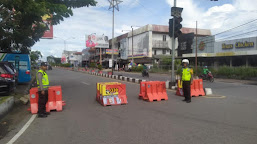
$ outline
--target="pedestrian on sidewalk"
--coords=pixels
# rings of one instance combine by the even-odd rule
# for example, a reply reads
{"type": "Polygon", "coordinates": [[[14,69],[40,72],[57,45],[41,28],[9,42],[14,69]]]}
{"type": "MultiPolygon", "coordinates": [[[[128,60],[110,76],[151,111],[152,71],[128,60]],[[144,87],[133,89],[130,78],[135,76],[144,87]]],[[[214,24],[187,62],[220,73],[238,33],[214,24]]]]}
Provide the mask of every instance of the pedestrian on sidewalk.
{"type": "Polygon", "coordinates": [[[182,84],[184,96],[186,98],[182,101],[187,101],[185,102],[190,103],[191,101],[191,86],[193,83],[193,71],[192,69],[188,67],[189,63],[189,60],[187,59],[183,59],[182,62],[183,65],[181,77],[182,84]]]}
{"type": "Polygon", "coordinates": [[[47,64],[46,62],[42,62],[41,65],[40,69],[37,73],[36,77],[37,81],[39,95],[38,104],[38,117],[43,118],[48,117],[46,116],[50,114],[51,113],[47,113],[46,110],[46,104],[48,100],[48,93],[49,81],[48,76],[46,72],[47,68],[47,64]]]}

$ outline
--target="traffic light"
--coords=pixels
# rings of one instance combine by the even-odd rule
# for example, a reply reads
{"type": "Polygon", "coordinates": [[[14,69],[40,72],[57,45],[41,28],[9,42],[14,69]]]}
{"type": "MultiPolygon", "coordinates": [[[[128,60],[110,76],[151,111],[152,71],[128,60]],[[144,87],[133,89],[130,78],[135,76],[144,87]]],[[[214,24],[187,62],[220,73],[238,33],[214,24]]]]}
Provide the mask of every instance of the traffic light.
{"type": "Polygon", "coordinates": [[[175,17],[171,19],[169,19],[169,36],[172,37],[173,35],[172,36],[173,32],[172,34],[173,28],[173,21],[175,18],[175,27],[174,36],[176,39],[179,35],[183,34],[182,33],[180,29],[182,28],[182,24],[181,23],[183,19],[181,18],[183,17],[177,17],[179,18],[175,17]]]}

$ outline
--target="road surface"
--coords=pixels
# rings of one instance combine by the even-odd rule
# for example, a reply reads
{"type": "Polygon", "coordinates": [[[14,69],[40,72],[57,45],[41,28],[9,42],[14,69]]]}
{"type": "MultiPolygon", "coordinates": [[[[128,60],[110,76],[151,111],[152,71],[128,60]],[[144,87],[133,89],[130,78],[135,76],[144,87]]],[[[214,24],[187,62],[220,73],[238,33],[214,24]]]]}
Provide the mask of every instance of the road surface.
{"type": "MultiPolygon", "coordinates": [[[[67,104],[62,112],[52,112],[48,118],[44,119],[36,118],[28,128],[15,143],[16,144],[88,144],[184,144],[188,143],[195,144],[256,144],[257,138],[257,127],[256,94],[252,94],[256,87],[240,86],[242,89],[236,89],[230,84],[225,87],[230,88],[226,98],[214,98],[196,97],[192,99],[192,103],[188,104],[182,101],[183,98],[174,95],[174,91],[168,91],[169,100],[158,102],[146,102],[138,99],[139,89],[139,84],[122,82],[127,86],[128,105],[102,107],[95,99],[97,82],[103,82],[116,81],[111,79],[89,75],[84,73],[58,69],[49,71],[49,77],[51,81],[51,85],[62,85],[63,97],[67,104]],[[245,95],[235,96],[244,91],[245,95]]],[[[217,90],[224,92],[226,88],[217,86],[217,90]]]]}

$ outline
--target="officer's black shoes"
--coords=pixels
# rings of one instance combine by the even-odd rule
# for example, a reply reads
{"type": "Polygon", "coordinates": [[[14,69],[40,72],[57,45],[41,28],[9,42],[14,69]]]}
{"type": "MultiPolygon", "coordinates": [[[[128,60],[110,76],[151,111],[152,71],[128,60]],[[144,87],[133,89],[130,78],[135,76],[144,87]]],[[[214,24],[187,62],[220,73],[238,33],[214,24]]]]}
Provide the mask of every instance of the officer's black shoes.
{"type": "Polygon", "coordinates": [[[187,100],[189,101],[186,101],[186,103],[191,103],[191,100],[187,100]]]}
{"type": "Polygon", "coordinates": [[[38,118],[46,118],[48,116],[45,114],[38,114],[38,118]]]}

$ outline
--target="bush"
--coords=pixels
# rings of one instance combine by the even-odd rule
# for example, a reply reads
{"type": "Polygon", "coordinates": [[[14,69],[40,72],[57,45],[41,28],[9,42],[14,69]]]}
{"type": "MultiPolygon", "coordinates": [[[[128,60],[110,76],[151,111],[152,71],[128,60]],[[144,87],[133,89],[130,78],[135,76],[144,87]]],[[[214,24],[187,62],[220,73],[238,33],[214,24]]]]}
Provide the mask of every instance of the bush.
{"type": "Polygon", "coordinates": [[[239,79],[248,79],[253,77],[257,77],[257,68],[249,67],[231,67],[223,66],[219,68],[218,67],[217,73],[216,71],[218,77],[219,76],[228,78],[239,79]]]}
{"type": "Polygon", "coordinates": [[[90,63],[90,68],[96,68],[96,63],[90,63]]]}
{"type": "Polygon", "coordinates": [[[99,70],[102,70],[102,65],[99,64],[98,67],[99,70]]]}
{"type": "Polygon", "coordinates": [[[71,67],[71,64],[67,63],[65,64],[61,64],[61,67],[71,67]]]}
{"type": "Polygon", "coordinates": [[[142,72],[143,70],[143,66],[139,66],[137,67],[132,67],[132,71],[135,72],[142,72]]]}

